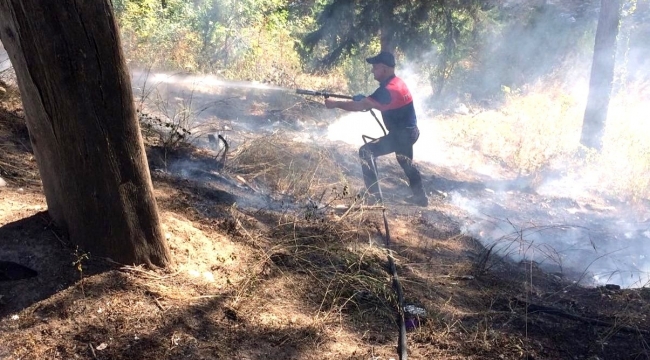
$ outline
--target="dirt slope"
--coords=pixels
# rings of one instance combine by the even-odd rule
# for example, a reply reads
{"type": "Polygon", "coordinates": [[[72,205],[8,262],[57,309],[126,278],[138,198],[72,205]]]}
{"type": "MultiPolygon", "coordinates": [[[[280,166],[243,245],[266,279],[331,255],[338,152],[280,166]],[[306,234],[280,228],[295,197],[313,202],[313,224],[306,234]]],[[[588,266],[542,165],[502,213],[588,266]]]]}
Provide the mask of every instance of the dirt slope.
{"type": "MultiPolygon", "coordinates": [[[[236,100],[243,118],[256,120],[278,117],[252,132],[250,122],[238,121],[234,112],[212,118],[214,129],[227,129],[233,149],[223,169],[215,159],[216,151],[189,149],[166,152],[150,140],[148,154],[164,228],[176,263],[175,268],[160,272],[116,263],[72,247],[50,222],[20,111],[3,112],[0,121],[0,175],[8,184],[0,189],[0,260],[17,262],[37,271],[39,276],[21,280],[0,282],[0,358],[5,359],[381,359],[396,358],[397,330],[394,321],[395,298],[387,277],[381,213],[374,210],[342,212],[333,208],[338,204],[354,204],[361,185],[354,147],[324,141],[305,142],[290,110],[278,112],[262,105],[263,95],[241,94],[236,100]]],[[[426,309],[420,325],[408,333],[408,350],[412,359],[648,359],[650,294],[647,290],[579,286],[565,274],[544,272],[535,262],[516,263],[500,257],[460,230],[467,226],[467,211],[440,194],[463,187],[470,198],[490,196],[486,184],[468,174],[446,172],[444,168],[422,164],[432,202],[428,208],[405,206],[399,200],[407,191],[395,160],[381,162],[390,229],[407,303],[426,309]]],[[[315,116],[309,120],[317,128],[321,120],[315,116]]],[[[515,189],[519,197],[526,197],[526,189],[515,189]]],[[[295,107],[302,115],[308,108],[295,107]]]]}

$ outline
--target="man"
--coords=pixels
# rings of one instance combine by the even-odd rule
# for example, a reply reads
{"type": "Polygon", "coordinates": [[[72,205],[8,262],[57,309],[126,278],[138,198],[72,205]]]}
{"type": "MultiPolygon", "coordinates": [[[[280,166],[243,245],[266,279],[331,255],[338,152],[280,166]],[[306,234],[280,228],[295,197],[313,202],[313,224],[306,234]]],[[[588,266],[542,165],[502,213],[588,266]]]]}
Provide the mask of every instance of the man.
{"type": "Polygon", "coordinates": [[[411,94],[405,83],[395,75],[395,57],[389,52],[382,51],[378,55],[365,59],[372,67],[372,71],[375,80],[379,81],[379,88],[371,95],[367,97],[360,95],[355,96],[352,101],[340,101],[325,99],[326,108],[338,108],[348,111],[366,111],[374,108],[381,112],[383,121],[388,134],[364,145],[360,148],[359,155],[361,159],[364,181],[370,195],[376,201],[379,197],[379,188],[377,184],[377,175],[374,162],[374,158],[395,152],[398,162],[407,176],[413,195],[408,197],[407,201],[424,207],[428,206],[428,199],[423,188],[421,174],[413,162],[413,144],[419,139],[419,130],[417,126],[417,120],[411,94]]]}

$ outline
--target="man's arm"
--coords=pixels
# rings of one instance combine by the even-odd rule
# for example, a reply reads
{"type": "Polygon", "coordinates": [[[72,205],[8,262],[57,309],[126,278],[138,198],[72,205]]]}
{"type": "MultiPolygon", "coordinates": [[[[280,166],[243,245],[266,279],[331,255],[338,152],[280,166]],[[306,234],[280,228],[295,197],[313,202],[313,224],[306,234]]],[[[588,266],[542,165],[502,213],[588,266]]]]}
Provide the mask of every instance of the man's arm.
{"type": "Polygon", "coordinates": [[[337,100],[325,99],[325,105],[328,109],[337,108],[348,111],[365,111],[375,107],[373,101],[367,97],[359,101],[341,101],[337,100]]]}

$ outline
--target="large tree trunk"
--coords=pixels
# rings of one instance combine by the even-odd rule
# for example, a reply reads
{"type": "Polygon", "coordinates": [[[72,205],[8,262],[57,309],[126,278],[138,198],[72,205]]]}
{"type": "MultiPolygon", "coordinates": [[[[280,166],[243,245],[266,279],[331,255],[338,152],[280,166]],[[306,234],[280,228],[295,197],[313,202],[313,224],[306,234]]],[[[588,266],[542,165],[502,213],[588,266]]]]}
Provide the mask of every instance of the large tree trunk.
{"type": "Polygon", "coordinates": [[[107,256],[120,263],[165,266],[171,262],[169,250],[162,233],[142,139],[135,112],[130,79],[125,62],[110,0],[30,0],[0,0],[0,37],[6,48],[16,72],[31,140],[43,183],[49,213],[56,224],[68,234],[71,241],[94,254],[107,256]]]}
{"type": "Polygon", "coordinates": [[[620,0],[601,0],[600,14],[596,34],[593,60],[590,81],[590,88],[582,128],[581,143],[588,147],[598,149],[602,148],[602,140],[609,104],[614,74],[616,47],[616,41],[620,19],[620,0]]]}

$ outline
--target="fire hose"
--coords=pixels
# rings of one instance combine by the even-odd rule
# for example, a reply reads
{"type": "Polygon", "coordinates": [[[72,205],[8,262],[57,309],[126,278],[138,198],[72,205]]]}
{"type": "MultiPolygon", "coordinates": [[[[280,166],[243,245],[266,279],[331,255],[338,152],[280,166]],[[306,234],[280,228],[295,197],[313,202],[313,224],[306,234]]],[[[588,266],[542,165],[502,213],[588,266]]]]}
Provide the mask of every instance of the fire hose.
{"type": "MultiPolygon", "coordinates": [[[[407,351],[406,329],[404,309],[404,298],[403,289],[399,280],[391,246],[391,241],[390,232],[386,212],[386,207],[382,206],[382,214],[385,232],[385,247],[387,251],[388,265],[387,271],[391,278],[391,284],[397,297],[397,306],[396,321],[399,328],[399,332],[397,349],[398,355],[400,360],[407,360],[408,356],[407,351]]],[[[352,96],[313,91],[309,90],[297,89],[295,93],[301,95],[322,96],[325,98],[334,97],[332,98],[352,99],[352,96]]],[[[370,112],[377,122],[386,136],[386,130],[372,109],[369,109],[370,112]]],[[[374,156],[370,157],[372,169],[375,174],[375,178],[378,178],[377,169],[374,156]]],[[[377,181],[378,193],[381,204],[385,204],[379,182],[377,181]]],[[[361,135],[365,143],[376,140],[376,139],[365,135],[361,135]]]]}
{"type": "MultiPolygon", "coordinates": [[[[404,310],[404,296],[403,291],[397,272],[392,250],[391,249],[391,241],[390,232],[386,212],[386,208],[385,205],[382,209],[382,214],[385,231],[385,247],[387,251],[388,267],[388,272],[391,277],[391,281],[393,289],[397,297],[397,310],[396,319],[399,329],[399,333],[397,350],[400,360],[405,360],[408,358],[407,351],[407,347],[406,330],[404,310]]],[[[376,178],[378,179],[377,169],[374,156],[371,156],[370,160],[376,178]]],[[[377,183],[379,198],[382,204],[384,204],[383,197],[379,181],[377,183]]],[[[361,135],[365,143],[369,138],[372,142],[374,139],[365,135],[361,135]]]]}

